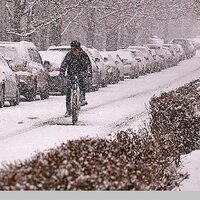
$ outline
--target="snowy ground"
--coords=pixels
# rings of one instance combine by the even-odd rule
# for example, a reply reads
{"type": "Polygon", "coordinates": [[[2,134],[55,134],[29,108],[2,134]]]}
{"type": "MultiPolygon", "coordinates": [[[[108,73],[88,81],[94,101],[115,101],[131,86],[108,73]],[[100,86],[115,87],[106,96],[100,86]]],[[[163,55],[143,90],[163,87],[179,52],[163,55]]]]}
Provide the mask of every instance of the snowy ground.
{"type": "MultiPolygon", "coordinates": [[[[198,78],[200,73],[200,51],[196,56],[189,60],[183,61],[177,66],[160,72],[143,76],[133,80],[126,80],[115,85],[110,85],[106,88],[101,88],[98,92],[87,93],[88,106],[82,108],[78,125],[72,127],[70,118],[64,118],[65,106],[65,97],[52,96],[47,100],[38,100],[34,102],[21,102],[19,106],[13,107],[6,107],[0,110],[0,167],[5,162],[12,162],[16,160],[21,160],[29,158],[37,152],[47,150],[58,145],[66,140],[78,138],[83,136],[98,137],[106,137],[111,133],[129,128],[137,129],[148,117],[147,113],[148,109],[148,102],[153,95],[158,95],[162,92],[174,89],[198,78]]],[[[200,168],[200,161],[198,167],[198,160],[200,153],[197,151],[183,157],[185,165],[184,169],[190,173],[190,178],[184,182],[180,190],[200,190],[200,175],[197,173],[200,168]]]]}

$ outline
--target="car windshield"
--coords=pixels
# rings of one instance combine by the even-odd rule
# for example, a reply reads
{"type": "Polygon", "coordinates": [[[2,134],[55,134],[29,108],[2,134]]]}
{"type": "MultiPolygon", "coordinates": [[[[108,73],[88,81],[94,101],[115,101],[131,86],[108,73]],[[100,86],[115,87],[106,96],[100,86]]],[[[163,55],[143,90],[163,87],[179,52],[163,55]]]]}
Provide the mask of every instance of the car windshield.
{"type": "Polygon", "coordinates": [[[169,45],[163,45],[163,47],[170,48],[172,47],[169,45]]]}
{"type": "Polygon", "coordinates": [[[17,51],[14,47],[4,46],[0,46],[0,54],[2,55],[7,59],[11,59],[12,61],[16,61],[18,57],[17,51]]]}
{"type": "Polygon", "coordinates": [[[179,39],[176,39],[172,41],[179,44],[186,44],[186,41],[184,40],[179,39]]]}
{"type": "Polygon", "coordinates": [[[1,68],[5,65],[5,61],[1,58],[0,59],[0,64],[1,68]]]}
{"type": "Polygon", "coordinates": [[[104,62],[108,62],[109,61],[107,57],[104,57],[104,62]]]}
{"type": "Polygon", "coordinates": [[[158,46],[152,45],[147,46],[151,49],[157,50],[161,48],[158,46]]]}
{"type": "Polygon", "coordinates": [[[140,47],[137,47],[135,48],[143,53],[146,53],[146,49],[140,47]]]}
{"type": "Polygon", "coordinates": [[[131,51],[132,55],[135,57],[139,56],[139,53],[136,51],[131,51]]]}
{"type": "Polygon", "coordinates": [[[4,72],[10,72],[10,69],[8,64],[5,59],[2,58],[4,57],[0,57],[0,62],[1,70],[2,68],[4,72]]]}

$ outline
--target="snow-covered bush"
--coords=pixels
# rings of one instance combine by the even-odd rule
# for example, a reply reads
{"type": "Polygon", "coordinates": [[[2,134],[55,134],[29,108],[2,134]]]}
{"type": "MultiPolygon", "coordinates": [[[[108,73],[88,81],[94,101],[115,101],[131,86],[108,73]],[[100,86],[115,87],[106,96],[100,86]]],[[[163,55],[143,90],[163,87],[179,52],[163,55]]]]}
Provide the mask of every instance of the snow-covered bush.
{"type": "Polygon", "coordinates": [[[38,154],[30,160],[7,165],[6,168],[0,171],[0,190],[170,190],[175,187],[183,176],[176,171],[176,167],[173,166],[174,158],[164,154],[163,150],[151,134],[144,133],[143,135],[139,136],[133,132],[129,131],[130,132],[119,132],[114,139],[81,138],[83,139],[69,141],[56,149],[52,149],[47,153],[38,154]]]}
{"type": "Polygon", "coordinates": [[[151,131],[155,138],[162,143],[163,148],[167,147],[169,153],[178,151],[177,154],[185,154],[189,153],[194,150],[199,149],[200,145],[200,117],[198,114],[200,107],[200,94],[199,92],[200,80],[196,80],[184,86],[172,91],[167,93],[163,93],[158,97],[153,97],[150,102],[150,113],[151,119],[150,123],[151,131]]]}
{"type": "Polygon", "coordinates": [[[187,174],[183,174],[179,172],[177,167],[180,163],[180,158],[181,154],[188,153],[200,147],[199,139],[200,127],[200,117],[199,113],[200,105],[200,95],[199,91],[200,81],[197,80],[173,91],[167,93],[163,93],[158,97],[152,97],[150,104],[150,115],[151,117],[149,127],[145,127],[139,130],[139,134],[131,130],[123,131],[118,133],[113,137],[109,139],[95,138],[82,138],[75,140],[68,141],[55,149],[51,149],[45,153],[39,153],[30,159],[23,162],[19,161],[15,163],[6,165],[4,169],[0,170],[0,190],[144,190],[172,190],[178,186],[183,180],[187,178],[187,174]]]}

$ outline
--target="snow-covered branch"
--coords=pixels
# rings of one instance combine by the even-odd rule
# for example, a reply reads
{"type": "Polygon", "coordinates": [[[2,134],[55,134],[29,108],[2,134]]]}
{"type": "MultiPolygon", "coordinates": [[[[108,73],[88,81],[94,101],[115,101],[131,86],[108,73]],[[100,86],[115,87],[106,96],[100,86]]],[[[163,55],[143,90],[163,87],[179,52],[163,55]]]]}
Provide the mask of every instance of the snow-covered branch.
{"type": "Polygon", "coordinates": [[[61,34],[62,36],[64,34],[72,23],[83,13],[83,9],[80,9],[82,10],[78,13],[77,14],[68,24],[65,28],[61,34]]]}
{"type": "MultiPolygon", "coordinates": [[[[87,5],[86,4],[90,3],[95,0],[83,0],[74,5],[64,7],[64,9],[65,11],[57,15],[56,17],[53,15],[49,17],[41,22],[37,23],[31,27],[31,29],[28,33],[26,29],[20,31],[23,33],[19,33],[18,31],[12,30],[8,30],[7,33],[9,34],[16,35],[21,37],[25,37],[30,35],[37,31],[38,30],[42,27],[47,26],[59,19],[60,19],[68,14],[69,12],[70,11],[78,9],[83,8],[87,5]]],[[[32,4],[31,5],[33,6],[41,0],[34,0],[32,4]]],[[[32,7],[29,7],[27,11],[31,12],[30,11],[30,8],[32,7]]]]}
{"type": "Polygon", "coordinates": [[[11,10],[10,6],[9,5],[7,1],[6,3],[6,8],[11,19],[13,19],[14,16],[12,11],[11,10]]]}
{"type": "Polygon", "coordinates": [[[25,10],[23,14],[25,15],[27,13],[31,11],[29,10],[33,10],[34,6],[36,6],[39,2],[40,4],[40,0],[34,0],[34,1],[29,3],[29,5],[25,10]]]}

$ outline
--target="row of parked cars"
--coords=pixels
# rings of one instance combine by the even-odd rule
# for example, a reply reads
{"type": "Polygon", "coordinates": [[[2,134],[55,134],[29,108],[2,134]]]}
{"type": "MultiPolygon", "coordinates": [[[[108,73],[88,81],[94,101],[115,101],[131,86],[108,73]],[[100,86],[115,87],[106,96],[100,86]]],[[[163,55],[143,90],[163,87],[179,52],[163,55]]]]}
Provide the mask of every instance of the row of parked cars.
{"type": "Polygon", "coordinates": [[[40,95],[41,99],[45,99],[49,97],[48,90],[48,84],[49,74],[48,70],[44,67],[42,59],[37,49],[33,43],[24,41],[19,42],[0,42],[0,107],[4,107],[5,102],[8,101],[11,105],[15,105],[19,104],[21,95],[28,101],[32,101],[36,99],[36,95],[40,95]]]}
{"type": "MultiPolygon", "coordinates": [[[[170,67],[177,65],[181,60],[188,59],[195,55],[196,50],[193,44],[186,39],[178,38],[166,44],[152,42],[148,44],[141,46],[130,46],[125,49],[119,49],[116,51],[99,51],[93,48],[89,48],[82,46],[83,50],[89,55],[92,65],[93,75],[91,82],[88,81],[87,87],[87,91],[96,91],[101,87],[105,87],[109,84],[115,84],[128,78],[132,79],[137,78],[142,75],[149,73],[157,72],[170,67]]],[[[61,95],[65,93],[65,88],[64,83],[62,83],[58,76],[59,74],[59,69],[62,61],[67,52],[70,50],[70,46],[51,46],[45,51],[40,51],[41,58],[47,61],[47,65],[49,69],[50,76],[49,83],[49,93],[52,94],[61,94],[61,95]]]]}
{"type": "MultiPolygon", "coordinates": [[[[28,101],[32,101],[36,99],[36,95],[40,95],[41,99],[48,99],[50,94],[55,95],[65,95],[65,84],[62,79],[59,78],[60,65],[66,54],[70,49],[70,46],[51,46],[45,51],[38,51],[34,44],[30,42],[22,41],[20,42],[0,42],[0,107],[3,107],[6,101],[10,101],[10,105],[18,105],[22,96],[28,101]]],[[[133,79],[146,74],[160,71],[169,67],[177,65],[181,60],[188,59],[195,55],[196,50],[193,44],[186,39],[177,38],[173,40],[168,44],[152,43],[141,46],[130,46],[125,49],[120,49],[116,51],[99,51],[93,48],[89,48],[82,46],[83,50],[89,55],[92,64],[93,78],[87,80],[87,92],[98,90],[101,87],[105,87],[110,84],[115,84],[127,78],[133,79]]]]}

